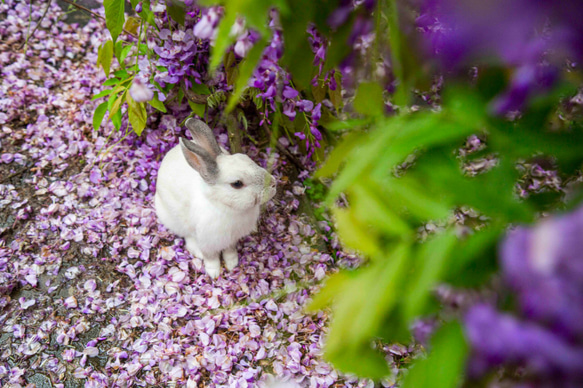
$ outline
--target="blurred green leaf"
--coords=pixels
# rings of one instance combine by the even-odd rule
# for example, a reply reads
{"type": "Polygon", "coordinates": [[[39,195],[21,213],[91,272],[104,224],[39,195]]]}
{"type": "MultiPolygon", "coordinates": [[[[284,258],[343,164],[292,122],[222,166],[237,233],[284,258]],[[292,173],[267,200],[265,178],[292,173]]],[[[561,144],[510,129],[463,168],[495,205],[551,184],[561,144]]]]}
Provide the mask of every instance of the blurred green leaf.
{"type": "Polygon", "coordinates": [[[375,235],[370,233],[364,225],[357,219],[353,209],[347,209],[333,208],[332,212],[336,221],[338,234],[344,244],[350,247],[360,251],[365,254],[374,257],[381,253],[381,249],[375,235]]]}
{"type": "Polygon", "coordinates": [[[318,81],[317,85],[312,85],[311,89],[314,97],[314,102],[318,103],[322,102],[325,99],[326,95],[327,87],[323,82],[319,81],[318,81]]]}
{"type": "Polygon", "coordinates": [[[123,29],[125,19],[124,16],[124,0],[104,0],[103,2],[105,10],[105,16],[107,29],[109,30],[112,37],[114,43],[123,29]]]}
{"type": "Polygon", "coordinates": [[[468,347],[465,340],[461,325],[457,322],[453,322],[445,325],[433,336],[429,355],[425,358],[417,360],[409,371],[404,380],[403,384],[403,388],[451,388],[459,386],[462,381],[461,377],[465,366],[465,362],[468,351],[468,347]]]}
{"type": "Polygon", "coordinates": [[[381,87],[378,83],[374,83],[360,83],[357,89],[356,96],[353,103],[354,109],[361,114],[371,116],[381,116],[384,112],[384,106],[383,91],[381,87]]]}
{"type": "Polygon", "coordinates": [[[398,299],[398,292],[403,281],[410,250],[410,246],[404,243],[397,246],[391,254],[384,260],[372,262],[370,266],[356,271],[345,284],[339,295],[334,300],[334,316],[330,324],[330,333],[325,348],[325,356],[337,367],[343,372],[356,373],[364,377],[379,378],[387,376],[390,372],[387,364],[382,355],[371,348],[371,340],[378,332],[383,318],[389,315],[398,299]]]}
{"type": "Polygon", "coordinates": [[[177,0],[165,0],[166,4],[166,9],[169,16],[175,21],[182,26],[184,25],[186,12],[185,9],[185,5],[183,1],[177,0]]]}
{"type": "Polygon", "coordinates": [[[333,90],[329,88],[328,90],[329,98],[336,110],[340,109],[343,105],[342,90],[342,79],[341,74],[339,71],[335,71],[334,75],[335,83],[336,81],[336,86],[335,90],[333,90]]]}
{"type": "Polygon", "coordinates": [[[130,0],[131,5],[134,10],[140,1],[142,2],[142,11],[143,12],[139,13],[139,17],[157,30],[158,30],[158,28],[155,22],[153,13],[151,10],[151,1],[149,0],[130,0]]]}
{"type": "Polygon", "coordinates": [[[391,236],[399,236],[406,239],[410,238],[413,232],[409,225],[402,219],[388,206],[385,193],[381,193],[380,188],[377,184],[368,180],[362,180],[357,184],[353,185],[349,191],[354,194],[351,198],[351,203],[354,209],[354,213],[364,224],[369,224],[382,233],[391,236]]]}
{"type": "Polygon", "coordinates": [[[95,109],[92,122],[94,130],[98,130],[102,122],[104,117],[107,110],[108,103],[106,101],[102,103],[95,109]]]}
{"type": "Polygon", "coordinates": [[[211,94],[211,92],[209,88],[204,84],[199,84],[193,83],[191,89],[193,92],[198,94],[205,95],[211,94]]]}
{"type": "Polygon", "coordinates": [[[493,274],[497,269],[497,243],[499,238],[503,231],[503,227],[491,225],[485,229],[475,232],[460,243],[452,254],[451,259],[448,264],[448,269],[444,276],[444,281],[456,287],[476,287],[485,283],[493,274]]]}
{"type": "Polygon", "coordinates": [[[449,230],[444,233],[434,236],[420,246],[415,257],[414,273],[410,280],[406,300],[404,304],[404,317],[408,322],[412,322],[414,318],[423,313],[426,302],[430,295],[430,293],[437,283],[442,277],[450,258],[450,254],[456,244],[457,238],[453,231],[449,230]]]}
{"type": "Polygon", "coordinates": [[[340,271],[328,277],[325,281],[324,285],[317,294],[315,294],[310,303],[305,308],[306,312],[313,313],[323,309],[331,304],[337,296],[341,295],[343,290],[350,280],[350,275],[348,271],[340,271]]]}
{"type": "Polygon", "coordinates": [[[398,179],[392,178],[386,180],[385,187],[389,194],[387,199],[395,203],[393,204],[400,207],[406,212],[422,221],[445,219],[451,212],[451,205],[442,198],[438,198],[428,192],[425,186],[420,184],[418,180],[412,179],[408,176],[398,179]]]}
{"type": "Polygon", "coordinates": [[[335,147],[330,153],[326,161],[315,174],[315,178],[328,177],[339,171],[341,165],[346,161],[346,157],[364,140],[364,134],[359,132],[352,132],[345,137],[340,144],[335,147]]]}
{"type": "Polygon", "coordinates": [[[114,42],[114,49],[113,47],[114,52],[114,56],[118,59],[120,55],[123,48],[123,43],[125,43],[121,40],[114,42]]]}

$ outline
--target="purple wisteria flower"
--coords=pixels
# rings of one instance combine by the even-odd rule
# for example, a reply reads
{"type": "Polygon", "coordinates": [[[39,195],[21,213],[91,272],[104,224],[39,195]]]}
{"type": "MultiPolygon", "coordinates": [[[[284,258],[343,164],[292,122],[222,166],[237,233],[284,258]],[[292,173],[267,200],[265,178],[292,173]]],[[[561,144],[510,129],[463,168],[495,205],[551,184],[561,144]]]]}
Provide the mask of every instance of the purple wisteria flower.
{"type": "Polygon", "coordinates": [[[516,293],[518,315],[502,314],[489,305],[477,305],[468,312],[465,322],[469,341],[473,349],[469,367],[473,376],[480,376],[492,368],[503,365],[525,367],[527,378],[545,382],[564,382],[565,386],[575,386],[583,384],[583,294],[583,207],[571,213],[560,217],[549,218],[530,228],[521,227],[509,233],[501,247],[500,253],[503,276],[510,289],[516,293]]]}
{"type": "Polygon", "coordinates": [[[426,33],[429,50],[438,57],[446,68],[456,68],[462,65],[502,63],[515,69],[511,79],[509,90],[493,102],[492,110],[499,114],[522,109],[528,99],[535,93],[547,90],[557,77],[557,69],[564,64],[566,60],[579,61],[583,58],[583,44],[580,37],[583,36],[583,26],[576,15],[583,15],[583,3],[577,0],[568,0],[558,3],[546,1],[524,0],[497,0],[485,2],[477,0],[466,1],[440,0],[426,0],[416,24],[426,33]]]}

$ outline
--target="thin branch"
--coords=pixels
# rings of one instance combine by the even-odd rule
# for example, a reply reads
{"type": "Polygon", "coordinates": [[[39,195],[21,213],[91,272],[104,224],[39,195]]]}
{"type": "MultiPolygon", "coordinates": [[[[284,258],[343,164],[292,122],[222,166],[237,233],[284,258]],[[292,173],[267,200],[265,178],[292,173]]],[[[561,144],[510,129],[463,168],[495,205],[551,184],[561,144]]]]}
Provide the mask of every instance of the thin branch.
{"type": "MultiPolygon", "coordinates": [[[[97,13],[89,9],[70,0],[61,0],[64,1],[64,2],[74,6],[75,7],[90,14],[95,17],[102,20],[105,20],[105,18],[97,13]]],[[[122,31],[136,39],[138,38],[136,35],[130,32],[125,29],[122,31]]]]}
{"type": "MultiPolygon", "coordinates": [[[[20,51],[23,47],[27,46],[29,40],[35,33],[41,24],[41,23],[47,14],[50,7],[51,3],[52,0],[49,0],[45,9],[40,19],[37,23],[34,29],[31,34],[28,34],[26,39],[18,49],[20,51]]],[[[30,0],[30,1],[32,5],[32,0],[30,0]]]]}

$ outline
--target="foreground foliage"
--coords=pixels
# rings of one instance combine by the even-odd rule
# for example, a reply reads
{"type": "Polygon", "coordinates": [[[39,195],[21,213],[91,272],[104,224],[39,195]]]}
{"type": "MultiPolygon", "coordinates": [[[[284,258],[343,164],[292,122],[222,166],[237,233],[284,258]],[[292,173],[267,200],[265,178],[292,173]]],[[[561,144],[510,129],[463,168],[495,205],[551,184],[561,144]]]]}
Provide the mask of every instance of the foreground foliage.
{"type": "MultiPolygon", "coordinates": [[[[221,119],[234,135],[249,123],[243,108],[254,106],[263,127],[276,134],[281,126],[291,139],[302,139],[305,152],[311,154],[326,142],[326,133],[343,137],[316,176],[331,179],[327,201],[344,244],[361,252],[368,260],[360,269],[333,274],[308,308],[315,311],[331,305],[334,317],[326,345],[326,357],[341,370],[379,379],[391,373],[383,356],[375,347],[375,340],[409,342],[411,329],[421,317],[431,316],[443,323],[433,337],[428,356],[415,363],[402,386],[456,387],[463,378],[469,346],[479,353],[482,348],[463,332],[475,333],[475,315],[469,314],[466,330],[460,315],[442,315],[433,290],[442,282],[454,287],[479,287],[487,284],[498,268],[496,247],[509,226],[531,223],[546,212],[571,208],[578,200],[565,201],[565,185],[532,185],[528,171],[540,170],[540,174],[560,180],[576,180],[583,158],[582,118],[569,102],[581,80],[577,67],[564,70],[564,61],[581,59],[581,49],[571,40],[581,32],[571,13],[582,8],[571,0],[554,10],[527,1],[493,2],[484,13],[471,2],[461,7],[450,1],[428,2],[419,8],[398,2],[231,1],[202,3],[212,7],[204,10],[175,1],[159,4],[131,2],[140,18],[125,27],[139,26],[135,66],[124,67],[129,45],[118,39],[124,18],[121,0],[104,2],[111,41],[102,45],[99,61],[107,74],[114,54],[122,66],[107,83],[115,86],[95,114],[96,127],[107,110],[116,127],[121,128],[121,104],[127,102],[128,119],[137,134],[146,126],[145,101],[163,111],[162,99],[187,100],[195,114],[221,119]],[[147,41],[151,30],[164,48],[140,45],[143,29],[147,41]],[[459,221],[469,212],[477,215],[470,226],[459,221]],[[513,29],[510,24],[523,14],[525,24],[513,29]],[[459,74],[476,64],[470,76],[459,74]],[[140,65],[140,53],[151,61],[140,65]],[[443,64],[428,70],[427,64],[443,64]],[[137,88],[145,96],[141,103],[137,88]],[[496,18],[501,12],[510,18],[496,18]],[[137,76],[147,76],[136,84],[137,76]]],[[[575,383],[582,377],[560,365],[544,375],[575,383]]],[[[541,372],[535,367],[523,378],[538,381],[541,372]]],[[[541,332],[553,331],[553,323],[539,323],[541,332]]],[[[489,368],[484,368],[472,378],[480,378],[489,368]]],[[[574,346],[580,351],[580,337],[576,337],[574,346]]],[[[512,360],[520,367],[526,360],[512,360]]]]}

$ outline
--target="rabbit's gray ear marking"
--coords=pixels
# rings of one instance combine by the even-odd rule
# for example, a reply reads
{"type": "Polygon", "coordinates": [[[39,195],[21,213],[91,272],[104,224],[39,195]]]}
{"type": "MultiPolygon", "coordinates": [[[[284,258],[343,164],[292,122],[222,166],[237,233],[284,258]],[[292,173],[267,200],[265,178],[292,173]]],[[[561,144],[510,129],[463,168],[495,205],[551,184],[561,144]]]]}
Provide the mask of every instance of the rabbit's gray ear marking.
{"type": "Polygon", "coordinates": [[[207,124],[200,120],[192,118],[186,119],[185,125],[189,130],[193,138],[194,142],[207,151],[208,154],[214,158],[221,154],[222,152],[211,129],[207,124]]]}
{"type": "Polygon", "coordinates": [[[179,138],[182,152],[188,164],[199,173],[204,180],[209,184],[214,184],[218,176],[218,165],[214,157],[213,157],[201,146],[183,138],[179,138]]]}

